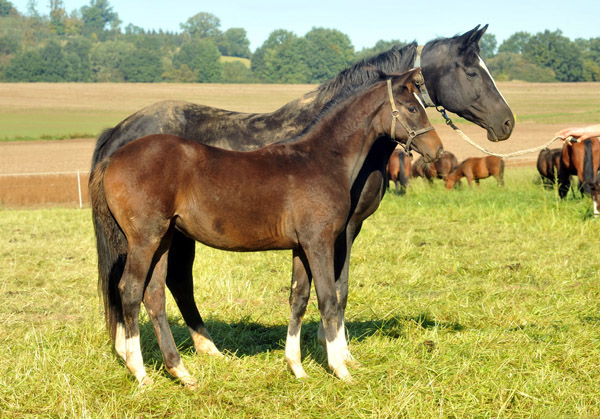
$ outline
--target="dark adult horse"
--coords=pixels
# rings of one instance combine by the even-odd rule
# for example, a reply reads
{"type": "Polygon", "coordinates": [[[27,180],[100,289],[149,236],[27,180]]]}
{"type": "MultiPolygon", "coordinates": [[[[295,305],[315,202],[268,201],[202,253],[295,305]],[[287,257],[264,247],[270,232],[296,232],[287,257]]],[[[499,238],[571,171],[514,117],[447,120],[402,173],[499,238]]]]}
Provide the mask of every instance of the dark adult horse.
{"type": "Polygon", "coordinates": [[[600,143],[598,139],[594,137],[580,142],[573,140],[566,141],[561,150],[560,161],[558,173],[558,187],[559,195],[562,199],[567,195],[571,184],[571,176],[577,176],[579,183],[579,190],[587,194],[591,193],[590,187],[595,182],[595,178],[600,165],[600,143]]]}
{"type": "Polygon", "coordinates": [[[537,169],[541,177],[543,185],[547,188],[551,188],[556,183],[558,171],[559,170],[560,158],[562,151],[560,148],[550,149],[545,148],[540,151],[536,164],[537,169]]]}
{"type": "MultiPolygon", "coordinates": [[[[310,123],[327,102],[345,88],[355,88],[372,83],[379,76],[369,68],[374,67],[390,74],[400,73],[418,65],[414,62],[419,59],[427,92],[434,104],[443,107],[485,128],[490,141],[507,140],[514,126],[513,114],[496,86],[479,54],[479,42],[488,26],[477,27],[459,36],[434,40],[426,44],[419,55],[416,42],[401,48],[397,47],[359,63],[339,73],[335,78],[302,97],[271,113],[253,114],[233,112],[180,101],[165,101],[147,107],[130,116],[115,127],[104,132],[98,140],[93,157],[92,168],[101,160],[136,138],[155,133],[170,133],[195,141],[234,150],[248,150],[257,148],[269,142],[297,135],[310,123]]],[[[380,155],[389,155],[394,145],[383,139],[375,142],[361,169],[352,189],[352,203],[354,212],[347,226],[345,239],[340,239],[336,244],[336,283],[340,300],[340,316],[342,320],[347,297],[347,279],[351,245],[361,229],[363,221],[374,212],[385,192],[385,164],[380,164],[380,155]]],[[[195,304],[193,293],[192,271],[195,249],[194,241],[181,233],[175,231],[169,254],[167,284],[190,330],[195,348],[199,352],[219,354],[206,329],[195,304]]],[[[311,281],[300,260],[295,257],[293,267],[293,281],[298,283],[311,281]]],[[[124,264],[123,257],[111,270],[118,279],[124,264]]],[[[299,298],[293,289],[290,298],[292,304],[299,298]]],[[[97,241],[105,240],[99,230],[97,241]]]]}
{"type": "MultiPolygon", "coordinates": [[[[167,370],[189,387],[196,387],[196,381],[184,367],[169,327],[165,310],[165,286],[168,254],[175,231],[215,248],[233,251],[293,250],[293,258],[313,275],[326,341],[328,364],[337,377],[344,380],[352,379],[346,367],[346,345],[344,328],[338,319],[339,305],[335,282],[335,243],[340,236],[344,241],[346,227],[354,210],[352,188],[375,141],[389,142],[388,153],[379,155],[379,165],[385,166],[396,143],[411,141],[421,154],[434,158],[442,151],[442,144],[417,96],[413,81],[420,69],[415,69],[398,76],[369,85],[345,98],[339,98],[300,136],[248,152],[228,151],[168,134],[154,134],[131,142],[97,165],[91,177],[90,188],[92,206],[96,215],[96,230],[111,238],[111,243],[98,242],[100,279],[110,329],[114,330],[115,348],[142,386],[152,382],[145,372],[139,341],[139,309],[143,300],[154,327],[167,370]],[[110,271],[119,255],[127,255],[122,277],[116,282],[110,271]]],[[[308,300],[308,281],[300,282],[295,277],[292,289],[302,288],[293,300],[285,352],[289,366],[297,377],[307,376],[301,364],[300,329],[308,300]]]]}
{"type": "Polygon", "coordinates": [[[457,181],[458,181],[464,176],[467,180],[469,187],[472,187],[472,183],[474,180],[478,186],[480,179],[484,179],[493,176],[498,182],[499,186],[504,186],[504,171],[505,163],[501,158],[494,156],[487,156],[485,157],[475,157],[467,158],[462,162],[447,176],[445,185],[446,189],[452,189],[457,181]]]}
{"type": "Polygon", "coordinates": [[[455,155],[449,151],[445,150],[440,159],[434,162],[427,162],[423,157],[419,157],[412,167],[411,174],[412,177],[422,177],[428,180],[431,185],[434,179],[442,179],[444,183],[449,173],[451,173],[458,165],[458,161],[455,155]]]}
{"type": "Polygon", "coordinates": [[[404,194],[406,192],[411,171],[411,157],[402,149],[397,148],[392,154],[389,159],[386,168],[387,179],[386,186],[389,186],[389,181],[394,182],[396,194],[404,194]]]}

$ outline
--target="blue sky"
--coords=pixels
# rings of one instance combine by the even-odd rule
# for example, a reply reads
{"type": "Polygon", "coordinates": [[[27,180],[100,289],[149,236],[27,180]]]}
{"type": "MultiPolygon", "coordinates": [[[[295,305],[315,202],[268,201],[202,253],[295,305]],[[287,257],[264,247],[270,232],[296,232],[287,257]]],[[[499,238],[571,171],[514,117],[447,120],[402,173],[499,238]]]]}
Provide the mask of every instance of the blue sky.
{"type": "MultiPolygon", "coordinates": [[[[572,40],[579,38],[592,38],[600,36],[600,0],[548,0],[544,1],[526,0],[505,0],[403,1],[309,0],[290,2],[279,0],[253,0],[249,1],[227,0],[200,1],[188,0],[111,0],[110,4],[123,22],[122,27],[130,23],[145,29],[160,29],[179,32],[181,24],[198,12],[211,12],[221,20],[221,31],[235,26],[246,29],[252,52],[265,41],[274,29],[288,29],[301,37],[313,27],[320,27],[337,29],[349,36],[356,50],[372,46],[380,39],[425,42],[440,36],[447,37],[464,32],[479,24],[489,24],[488,33],[494,34],[499,44],[515,32],[524,31],[534,34],[547,29],[553,31],[559,29],[572,40]]],[[[90,0],[62,0],[68,13],[90,3],[90,0]]],[[[27,12],[27,0],[9,0],[22,14],[27,12]]],[[[48,14],[49,0],[37,0],[37,10],[42,14],[48,14]]]]}

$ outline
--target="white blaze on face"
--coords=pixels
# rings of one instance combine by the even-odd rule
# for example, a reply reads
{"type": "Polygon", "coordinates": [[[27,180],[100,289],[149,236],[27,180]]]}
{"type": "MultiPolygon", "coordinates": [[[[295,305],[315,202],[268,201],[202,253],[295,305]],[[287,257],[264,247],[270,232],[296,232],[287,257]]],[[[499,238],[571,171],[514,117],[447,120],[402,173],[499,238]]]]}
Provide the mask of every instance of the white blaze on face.
{"type": "Polygon", "coordinates": [[[415,97],[419,103],[423,108],[424,110],[425,108],[425,106],[418,95],[417,94],[415,91],[414,93],[413,93],[415,97]]]}
{"type": "Polygon", "coordinates": [[[506,100],[502,94],[499,90],[494,79],[493,78],[490,72],[485,63],[480,56],[478,56],[479,60],[479,64],[482,69],[488,74],[494,85],[494,86],[504,101],[507,106],[508,106],[508,104],[506,100]]]}

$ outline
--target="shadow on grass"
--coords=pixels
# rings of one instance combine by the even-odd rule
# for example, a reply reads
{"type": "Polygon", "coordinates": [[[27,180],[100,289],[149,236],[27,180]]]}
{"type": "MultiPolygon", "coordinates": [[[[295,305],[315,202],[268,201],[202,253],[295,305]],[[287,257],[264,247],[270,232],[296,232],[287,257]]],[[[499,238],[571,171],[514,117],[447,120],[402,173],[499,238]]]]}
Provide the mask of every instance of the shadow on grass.
{"type": "MultiPolygon", "coordinates": [[[[233,354],[237,357],[252,356],[284,349],[287,330],[287,324],[275,325],[266,325],[251,321],[244,320],[230,323],[218,320],[208,320],[206,325],[217,347],[223,352],[233,354]]],[[[409,327],[419,327],[423,329],[438,329],[450,332],[460,332],[465,328],[457,322],[440,322],[433,319],[428,314],[420,314],[416,316],[400,317],[394,317],[382,320],[378,319],[374,320],[354,321],[346,323],[347,333],[350,342],[360,342],[375,336],[386,337],[392,339],[400,339],[405,338],[409,327]]],[[[317,338],[319,322],[315,321],[305,321],[302,327],[301,344],[303,357],[310,356],[318,362],[326,363],[324,350],[319,346],[317,338]]],[[[140,322],[140,328],[143,350],[146,361],[162,362],[161,354],[150,322],[146,320],[140,322]]],[[[181,353],[195,352],[187,327],[180,323],[170,325],[176,343],[181,353]]]]}

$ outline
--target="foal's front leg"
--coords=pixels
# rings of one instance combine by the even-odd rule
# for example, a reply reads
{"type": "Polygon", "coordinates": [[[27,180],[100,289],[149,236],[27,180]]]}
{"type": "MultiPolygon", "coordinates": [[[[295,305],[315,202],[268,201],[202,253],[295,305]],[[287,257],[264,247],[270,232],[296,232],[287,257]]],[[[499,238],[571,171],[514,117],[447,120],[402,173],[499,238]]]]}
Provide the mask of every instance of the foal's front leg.
{"type": "Polygon", "coordinates": [[[329,366],[337,377],[345,381],[351,381],[352,378],[346,366],[344,348],[346,347],[345,334],[338,321],[338,301],[336,293],[333,257],[333,240],[330,242],[322,238],[318,238],[316,243],[304,247],[305,251],[313,278],[317,295],[318,303],[326,339],[326,346],[329,366]]]}

